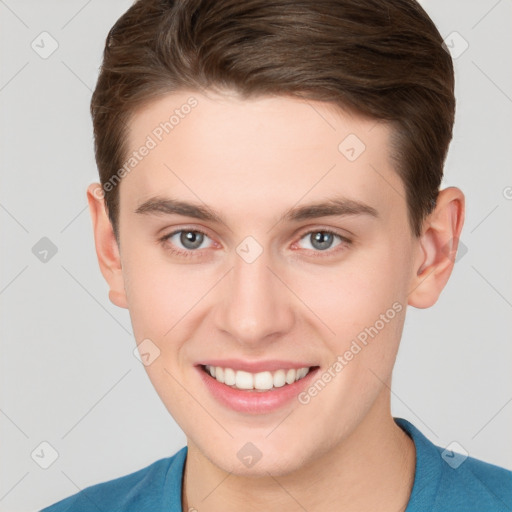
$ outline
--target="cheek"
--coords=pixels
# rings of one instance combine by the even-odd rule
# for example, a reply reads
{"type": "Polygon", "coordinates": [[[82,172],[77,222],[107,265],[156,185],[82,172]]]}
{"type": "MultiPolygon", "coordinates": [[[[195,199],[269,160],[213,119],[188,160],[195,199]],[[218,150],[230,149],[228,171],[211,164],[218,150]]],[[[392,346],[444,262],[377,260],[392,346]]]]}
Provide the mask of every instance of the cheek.
{"type": "Polygon", "coordinates": [[[128,305],[136,339],[150,338],[161,339],[198,299],[200,293],[201,281],[200,273],[182,271],[179,267],[172,265],[160,256],[156,256],[154,251],[144,251],[140,249],[127,247],[127,254],[131,255],[123,264],[123,273],[128,305]]]}
{"type": "Polygon", "coordinates": [[[325,269],[314,278],[297,277],[295,282],[301,284],[300,295],[327,327],[323,338],[331,358],[326,364],[333,364],[341,356],[342,370],[337,373],[327,392],[313,407],[319,408],[315,413],[321,414],[321,404],[330,403],[333,408],[363,412],[371,405],[382,388],[382,381],[387,382],[391,374],[399,345],[405,317],[407,288],[404,276],[405,261],[391,245],[384,242],[378,246],[358,253],[337,268],[325,269]]]}
{"type": "Polygon", "coordinates": [[[385,316],[384,322],[395,316],[396,310],[391,309],[395,303],[403,304],[407,291],[406,280],[404,276],[405,258],[398,256],[406,251],[395,250],[390,244],[383,243],[378,246],[368,249],[359,250],[337,266],[325,267],[310,273],[303,269],[296,271],[290,278],[298,295],[325,325],[330,334],[327,339],[335,337],[341,344],[336,349],[342,349],[347,341],[357,336],[359,332],[379,322],[381,315],[385,316]]]}

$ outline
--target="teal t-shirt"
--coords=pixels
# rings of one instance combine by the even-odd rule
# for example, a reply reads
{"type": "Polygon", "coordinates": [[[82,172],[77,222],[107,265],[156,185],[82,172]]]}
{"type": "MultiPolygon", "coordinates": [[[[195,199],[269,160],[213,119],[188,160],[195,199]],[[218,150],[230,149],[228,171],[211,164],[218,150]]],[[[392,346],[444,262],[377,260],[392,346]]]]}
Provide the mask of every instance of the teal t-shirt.
{"type": "MultiPolygon", "coordinates": [[[[469,457],[465,458],[435,445],[407,420],[395,417],[395,422],[413,439],[416,449],[416,462],[414,484],[406,512],[512,512],[512,471],[469,457]]],[[[181,490],[184,465],[188,447],[184,447],[171,457],[160,459],[147,467],[131,474],[86,488],[78,493],[42,510],[42,512],[181,512],[181,490]]]]}

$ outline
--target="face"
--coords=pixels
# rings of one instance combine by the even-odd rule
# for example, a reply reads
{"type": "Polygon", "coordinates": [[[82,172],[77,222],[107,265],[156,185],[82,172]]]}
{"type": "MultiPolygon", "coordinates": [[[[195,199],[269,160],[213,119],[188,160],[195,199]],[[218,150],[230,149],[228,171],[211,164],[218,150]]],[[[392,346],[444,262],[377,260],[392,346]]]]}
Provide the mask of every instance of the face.
{"type": "Polygon", "coordinates": [[[204,94],[181,92],[160,99],[136,113],[132,121],[128,147],[138,155],[120,182],[119,237],[125,300],[130,312],[135,338],[146,354],[147,374],[168,410],[184,431],[190,443],[220,468],[239,474],[285,474],[335,449],[369,417],[376,421],[385,413],[385,397],[402,331],[416,244],[408,223],[404,186],[390,161],[389,126],[335,109],[332,105],[282,97],[241,100],[232,94],[204,94]]]}

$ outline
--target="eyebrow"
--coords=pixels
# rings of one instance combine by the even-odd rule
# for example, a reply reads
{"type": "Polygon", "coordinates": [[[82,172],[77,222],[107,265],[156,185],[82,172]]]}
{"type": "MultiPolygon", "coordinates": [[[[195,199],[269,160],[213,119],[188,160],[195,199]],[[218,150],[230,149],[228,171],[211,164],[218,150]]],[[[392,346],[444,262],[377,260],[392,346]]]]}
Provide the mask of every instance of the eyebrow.
{"type": "MultiPolygon", "coordinates": [[[[342,197],[335,197],[324,201],[305,205],[292,208],[281,217],[278,222],[284,221],[293,222],[308,220],[329,216],[342,216],[365,215],[379,219],[379,214],[376,209],[362,202],[342,197]]],[[[226,224],[220,215],[212,209],[205,205],[187,202],[171,198],[165,198],[157,196],[149,199],[139,206],[134,212],[138,214],[150,214],[179,215],[191,217],[201,220],[210,222],[226,224]]]]}

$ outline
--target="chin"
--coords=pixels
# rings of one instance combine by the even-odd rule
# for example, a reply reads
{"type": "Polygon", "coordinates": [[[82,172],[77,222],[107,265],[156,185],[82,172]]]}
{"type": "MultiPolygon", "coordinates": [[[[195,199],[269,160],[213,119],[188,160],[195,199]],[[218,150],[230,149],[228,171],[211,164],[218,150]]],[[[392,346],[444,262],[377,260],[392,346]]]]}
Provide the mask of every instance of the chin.
{"type": "Polygon", "coordinates": [[[278,477],[287,475],[301,469],[305,463],[305,451],[303,443],[299,446],[288,446],[284,445],[278,446],[263,440],[259,442],[232,442],[219,450],[208,447],[203,452],[210,462],[224,471],[236,476],[251,477],[255,478],[273,476],[278,477]],[[225,456],[229,453],[229,457],[225,456]]]}

